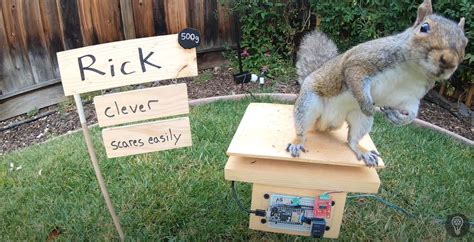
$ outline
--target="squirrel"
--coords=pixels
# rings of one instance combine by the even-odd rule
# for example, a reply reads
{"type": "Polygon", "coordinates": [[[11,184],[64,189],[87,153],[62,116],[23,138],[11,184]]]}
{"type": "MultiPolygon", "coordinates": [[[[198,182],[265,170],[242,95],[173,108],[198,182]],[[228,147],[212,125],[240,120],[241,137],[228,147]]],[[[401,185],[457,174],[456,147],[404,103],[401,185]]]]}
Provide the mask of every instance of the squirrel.
{"type": "Polygon", "coordinates": [[[412,122],[417,116],[420,100],[434,85],[435,81],[447,79],[452,75],[464,58],[466,45],[468,41],[464,33],[464,17],[457,23],[433,13],[431,1],[425,0],[418,8],[416,22],[402,33],[369,41],[358,45],[339,55],[336,45],[326,35],[316,30],[303,37],[297,56],[296,68],[301,88],[293,110],[296,137],[288,144],[287,151],[294,157],[299,157],[300,151],[306,152],[304,145],[308,130],[313,127],[320,131],[328,131],[340,128],[346,121],[348,125],[348,145],[358,158],[363,160],[366,166],[371,167],[377,166],[380,155],[375,151],[367,150],[357,144],[371,130],[373,123],[373,115],[379,109],[392,124],[404,125],[412,122]]]}

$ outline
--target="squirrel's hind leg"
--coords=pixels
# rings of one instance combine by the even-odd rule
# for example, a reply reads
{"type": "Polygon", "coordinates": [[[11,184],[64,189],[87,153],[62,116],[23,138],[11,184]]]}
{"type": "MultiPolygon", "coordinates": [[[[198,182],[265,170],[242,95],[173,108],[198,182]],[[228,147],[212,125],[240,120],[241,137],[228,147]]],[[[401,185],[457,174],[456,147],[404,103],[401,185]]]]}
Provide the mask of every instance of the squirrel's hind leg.
{"type": "Polygon", "coordinates": [[[294,157],[298,157],[301,151],[305,152],[304,144],[306,140],[306,135],[310,126],[311,128],[321,115],[323,106],[323,104],[320,96],[313,92],[309,91],[304,91],[306,92],[301,92],[299,96],[296,101],[293,112],[295,129],[296,133],[296,137],[289,143],[286,149],[294,157]]]}
{"type": "Polygon", "coordinates": [[[375,151],[369,151],[359,146],[359,142],[366,134],[370,132],[373,122],[373,116],[367,116],[359,110],[354,110],[347,115],[347,121],[349,126],[348,139],[348,143],[349,147],[353,150],[359,160],[363,160],[368,167],[374,167],[378,165],[378,158],[380,155],[375,151]]]}

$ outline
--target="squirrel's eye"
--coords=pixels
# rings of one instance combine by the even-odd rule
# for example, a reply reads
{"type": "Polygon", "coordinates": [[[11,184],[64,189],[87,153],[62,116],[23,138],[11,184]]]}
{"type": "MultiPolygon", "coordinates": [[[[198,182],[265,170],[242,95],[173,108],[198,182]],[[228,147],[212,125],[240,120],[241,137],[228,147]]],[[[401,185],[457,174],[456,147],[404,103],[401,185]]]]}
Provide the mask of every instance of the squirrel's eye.
{"type": "Polygon", "coordinates": [[[430,31],[430,25],[426,22],[422,24],[420,30],[420,32],[427,33],[430,31]]]}

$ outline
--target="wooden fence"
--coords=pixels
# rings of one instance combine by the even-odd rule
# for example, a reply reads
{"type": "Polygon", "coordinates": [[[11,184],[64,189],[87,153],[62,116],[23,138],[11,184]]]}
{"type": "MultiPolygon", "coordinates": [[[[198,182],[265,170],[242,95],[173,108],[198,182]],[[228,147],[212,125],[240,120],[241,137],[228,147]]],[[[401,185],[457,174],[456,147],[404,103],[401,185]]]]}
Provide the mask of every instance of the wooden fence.
{"type": "MultiPolygon", "coordinates": [[[[228,1],[214,0],[0,0],[0,102],[21,94],[60,82],[56,55],[58,51],[120,40],[176,33],[186,27],[192,27],[198,29],[203,37],[198,52],[204,52],[222,49],[226,43],[232,44],[234,28],[233,19],[228,10],[228,1]]],[[[0,109],[0,121],[2,116],[0,109]]]]}

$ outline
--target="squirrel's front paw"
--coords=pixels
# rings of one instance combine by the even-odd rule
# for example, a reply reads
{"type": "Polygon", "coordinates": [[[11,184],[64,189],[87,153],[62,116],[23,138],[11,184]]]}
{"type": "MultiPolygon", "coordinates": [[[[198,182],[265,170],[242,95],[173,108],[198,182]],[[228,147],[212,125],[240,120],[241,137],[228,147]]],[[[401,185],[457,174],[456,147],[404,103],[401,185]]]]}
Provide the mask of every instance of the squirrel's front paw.
{"type": "Polygon", "coordinates": [[[373,103],[371,102],[367,102],[369,103],[363,103],[365,104],[361,105],[361,110],[365,115],[369,116],[373,116],[374,112],[375,114],[376,109],[373,103]]]}
{"type": "Polygon", "coordinates": [[[380,153],[379,155],[376,151],[370,151],[368,152],[362,153],[362,152],[357,154],[357,158],[360,160],[362,159],[366,165],[366,166],[370,167],[374,167],[378,166],[378,157],[380,157],[380,153]]]}
{"type": "Polygon", "coordinates": [[[370,151],[360,147],[357,143],[357,142],[352,141],[354,142],[349,142],[349,146],[353,151],[356,155],[358,160],[363,160],[367,167],[373,167],[378,166],[378,157],[380,157],[380,154],[374,150],[370,151]]]}
{"type": "Polygon", "coordinates": [[[396,125],[405,125],[413,121],[415,117],[416,116],[406,111],[401,111],[397,109],[390,107],[383,107],[379,109],[383,112],[385,117],[392,123],[396,125]]]}
{"type": "Polygon", "coordinates": [[[288,144],[287,149],[286,147],[287,152],[290,152],[291,156],[294,157],[299,157],[300,151],[306,152],[305,148],[304,148],[303,144],[290,144],[292,143],[288,144]]]}

